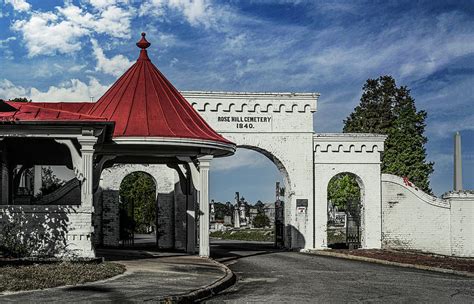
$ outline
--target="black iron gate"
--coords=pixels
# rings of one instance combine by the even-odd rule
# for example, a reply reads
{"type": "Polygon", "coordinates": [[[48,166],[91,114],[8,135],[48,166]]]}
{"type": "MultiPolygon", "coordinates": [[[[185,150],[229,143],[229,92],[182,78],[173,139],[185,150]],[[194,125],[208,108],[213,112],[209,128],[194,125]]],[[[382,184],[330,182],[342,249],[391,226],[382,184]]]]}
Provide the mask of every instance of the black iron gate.
{"type": "Polygon", "coordinates": [[[357,201],[348,202],[346,209],[346,244],[349,249],[357,249],[361,247],[361,204],[357,201]]]}
{"type": "Polygon", "coordinates": [[[123,246],[134,246],[134,236],[135,228],[136,224],[134,218],[134,204],[132,200],[132,202],[122,201],[119,208],[120,216],[120,244],[123,246]]]}
{"type": "Polygon", "coordinates": [[[275,247],[279,248],[283,248],[284,246],[284,202],[278,200],[275,204],[275,247]]]}

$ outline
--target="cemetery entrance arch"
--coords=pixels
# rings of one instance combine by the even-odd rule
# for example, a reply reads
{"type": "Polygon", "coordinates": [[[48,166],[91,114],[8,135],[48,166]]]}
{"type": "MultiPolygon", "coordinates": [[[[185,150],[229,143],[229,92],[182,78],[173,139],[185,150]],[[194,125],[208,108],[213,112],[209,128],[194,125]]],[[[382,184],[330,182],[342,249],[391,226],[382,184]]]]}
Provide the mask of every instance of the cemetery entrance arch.
{"type": "Polygon", "coordinates": [[[380,154],[383,150],[386,136],[373,134],[351,134],[343,133],[339,134],[314,134],[314,180],[315,212],[318,216],[314,226],[315,248],[320,249],[327,249],[327,186],[333,177],[341,173],[350,173],[358,177],[361,188],[361,247],[366,248],[381,248],[382,233],[381,228],[382,223],[381,214],[381,159],[380,154]]]}
{"type": "Polygon", "coordinates": [[[319,95],[314,93],[239,93],[217,92],[182,92],[183,95],[212,127],[226,138],[234,142],[237,146],[257,151],[263,154],[273,161],[285,178],[285,246],[289,248],[314,248],[313,229],[313,200],[313,114],[316,110],[316,103],[319,95]]]}
{"type": "Polygon", "coordinates": [[[363,209],[364,195],[364,183],[360,177],[351,173],[343,172],[333,176],[328,183],[327,188],[327,193],[328,197],[327,202],[328,209],[327,240],[328,247],[333,248],[343,248],[356,249],[361,247],[361,222],[363,209]]]}

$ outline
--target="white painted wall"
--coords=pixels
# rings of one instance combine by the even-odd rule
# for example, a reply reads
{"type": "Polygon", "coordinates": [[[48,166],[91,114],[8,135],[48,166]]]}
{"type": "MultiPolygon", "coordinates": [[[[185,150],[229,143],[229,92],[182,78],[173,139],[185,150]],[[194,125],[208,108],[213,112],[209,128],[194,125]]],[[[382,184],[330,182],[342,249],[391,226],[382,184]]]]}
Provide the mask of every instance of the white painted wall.
{"type": "Polygon", "coordinates": [[[214,129],[228,139],[236,143],[238,147],[242,147],[254,150],[267,156],[277,167],[283,175],[286,189],[285,199],[285,246],[292,248],[314,248],[312,227],[313,219],[313,148],[313,114],[316,110],[316,105],[319,94],[315,93],[247,93],[225,92],[182,92],[183,95],[214,129]],[[296,203],[298,199],[308,200],[308,207],[303,213],[297,213],[296,203]]]}
{"type": "Polygon", "coordinates": [[[398,176],[387,174],[382,174],[382,229],[383,233],[382,244],[384,248],[417,250],[446,255],[474,257],[474,194],[469,192],[458,192],[448,193],[441,198],[434,197],[421,191],[409,182],[398,176]]]}
{"type": "Polygon", "coordinates": [[[383,248],[389,248],[419,250],[449,255],[451,254],[450,241],[450,206],[448,201],[431,196],[412,186],[406,185],[402,178],[394,175],[386,174],[382,174],[382,188],[383,248]]]}
{"type": "Polygon", "coordinates": [[[351,173],[357,176],[361,189],[361,248],[381,248],[381,215],[380,162],[380,153],[384,148],[385,136],[372,134],[344,134],[314,134],[314,180],[315,214],[314,228],[315,240],[315,249],[327,249],[327,188],[330,180],[339,173],[351,173]]]}

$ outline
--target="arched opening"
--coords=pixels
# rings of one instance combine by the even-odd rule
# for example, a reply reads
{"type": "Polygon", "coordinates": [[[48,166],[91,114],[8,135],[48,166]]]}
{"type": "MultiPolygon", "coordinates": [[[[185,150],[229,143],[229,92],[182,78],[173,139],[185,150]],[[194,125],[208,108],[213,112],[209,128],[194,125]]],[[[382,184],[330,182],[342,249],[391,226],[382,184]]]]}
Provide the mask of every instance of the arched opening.
{"type": "Polygon", "coordinates": [[[340,249],[356,249],[361,247],[362,239],[362,210],[364,192],[362,180],[356,175],[352,173],[344,172],[346,173],[340,173],[332,177],[328,184],[327,191],[327,210],[328,214],[327,231],[327,243],[329,248],[340,249]]]}
{"type": "Polygon", "coordinates": [[[156,183],[153,177],[147,173],[139,171],[128,174],[122,181],[120,185],[119,194],[120,199],[119,208],[120,245],[125,246],[158,246],[157,209],[157,198],[156,183]]]}
{"type": "Polygon", "coordinates": [[[285,205],[290,184],[287,172],[282,163],[268,151],[252,146],[240,145],[234,156],[223,159],[214,159],[211,168],[211,221],[210,230],[211,244],[230,242],[258,242],[260,245],[270,247],[274,246],[283,247],[287,238],[285,226],[285,205]]]}

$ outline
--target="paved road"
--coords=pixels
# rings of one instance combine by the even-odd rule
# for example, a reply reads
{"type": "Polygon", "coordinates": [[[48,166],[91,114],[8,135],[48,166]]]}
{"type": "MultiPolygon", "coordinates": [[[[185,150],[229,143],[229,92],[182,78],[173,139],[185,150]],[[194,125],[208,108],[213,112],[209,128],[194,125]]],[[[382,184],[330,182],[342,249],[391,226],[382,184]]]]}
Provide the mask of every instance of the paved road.
{"type": "Polygon", "coordinates": [[[361,302],[380,303],[474,303],[474,279],[458,276],[381,265],[299,253],[278,251],[273,250],[270,244],[247,243],[235,241],[220,241],[214,243],[211,248],[214,258],[226,264],[236,273],[238,281],[235,285],[213,298],[206,303],[263,303],[357,303],[361,302]]]}

